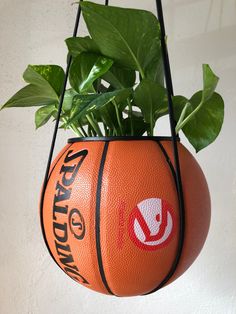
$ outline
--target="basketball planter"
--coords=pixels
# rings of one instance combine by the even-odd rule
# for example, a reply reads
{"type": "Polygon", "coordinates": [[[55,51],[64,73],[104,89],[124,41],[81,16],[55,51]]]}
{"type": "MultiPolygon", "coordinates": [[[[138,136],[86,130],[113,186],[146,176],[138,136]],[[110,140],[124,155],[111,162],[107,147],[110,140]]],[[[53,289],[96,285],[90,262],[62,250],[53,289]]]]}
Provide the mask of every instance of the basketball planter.
{"type": "Polygon", "coordinates": [[[57,65],[29,65],[23,75],[27,85],[10,98],[2,108],[36,106],[35,120],[36,128],[41,127],[52,118],[56,119],[41,195],[40,211],[44,240],[53,259],[64,272],[80,284],[101,293],[119,296],[145,295],[156,291],[177,278],[190,266],[199,254],[207,235],[210,219],[210,199],[206,180],[196,160],[179,141],[179,132],[182,131],[197,152],[214,142],[220,132],[224,117],[224,100],[215,90],[219,79],[207,63],[203,65],[203,88],[189,97],[174,94],[166,43],[166,38],[161,0],[156,0],[158,19],[149,11],[108,6],[108,1],[103,5],[80,0],[77,12],[73,37],[66,40],[69,52],[66,71],[57,65]],[[68,144],[51,164],[58,127],[72,130],[78,138],[69,140],[68,144]],[[155,126],[164,115],[169,115],[171,137],[154,137],[155,126]],[[87,37],[77,37],[81,11],[89,33],[87,37]]]}
{"type": "MultiPolygon", "coordinates": [[[[72,139],[57,157],[52,165],[41,209],[42,226],[45,240],[52,256],[65,273],[82,285],[102,293],[120,296],[130,296],[146,294],[155,290],[166,277],[175,260],[178,248],[179,236],[179,211],[178,198],[174,176],[172,145],[170,138],[150,137],[120,137],[115,138],[98,138],[72,139]]],[[[198,255],[203,245],[207,235],[210,219],[210,200],[208,188],[203,172],[195,159],[185,147],[179,143],[178,145],[185,203],[185,236],[183,248],[179,263],[175,272],[167,284],[176,279],[191,265],[198,255]]]]}

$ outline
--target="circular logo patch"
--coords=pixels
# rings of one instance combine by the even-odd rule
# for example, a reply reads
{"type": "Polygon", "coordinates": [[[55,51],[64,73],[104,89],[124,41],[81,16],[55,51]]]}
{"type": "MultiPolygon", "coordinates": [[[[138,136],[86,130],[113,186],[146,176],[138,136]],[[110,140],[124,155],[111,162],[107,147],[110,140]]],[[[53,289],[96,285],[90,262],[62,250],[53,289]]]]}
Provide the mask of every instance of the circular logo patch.
{"type": "Polygon", "coordinates": [[[129,224],[129,233],[130,237],[135,244],[139,247],[146,250],[156,250],[165,246],[166,246],[171,239],[173,235],[175,227],[175,218],[173,210],[169,204],[166,201],[159,198],[152,198],[141,201],[133,210],[130,215],[129,224]]]}
{"type": "Polygon", "coordinates": [[[85,224],[84,219],[82,215],[78,209],[74,208],[75,209],[72,209],[69,215],[69,223],[70,229],[73,234],[77,239],[81,240],[84,238],[85,232],[85,224]]]}

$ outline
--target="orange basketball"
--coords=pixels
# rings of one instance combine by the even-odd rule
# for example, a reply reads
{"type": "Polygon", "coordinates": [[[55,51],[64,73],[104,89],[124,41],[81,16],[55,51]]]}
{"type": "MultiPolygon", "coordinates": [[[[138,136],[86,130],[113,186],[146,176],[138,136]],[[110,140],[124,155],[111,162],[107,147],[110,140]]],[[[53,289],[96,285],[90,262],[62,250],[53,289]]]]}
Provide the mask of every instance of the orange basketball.
{"type": "MultiPolygon", "coordinates": [[[[98,292],[120,296],[130,296],[146,294],[156,290],[170,270],[176,257],[179,240],[179,216],[178,199],[173,171],[170,165],[174,163],[170,138],[139,138],[90,138],[69,140],[69,143],[57,157],[52,166],[41,210],[42,229],[47,246],[56,263],[72,278],[81,284],[98,292]]],[[[194,158],[181,143],[178,144],[185,205],[185,236],[183,249],[177,269],[167,284],[179,277],[193,262],[199,253],[205,241],[208,231],[210,220],[210,200],[208,188],[203,172],[194,158]]]]}

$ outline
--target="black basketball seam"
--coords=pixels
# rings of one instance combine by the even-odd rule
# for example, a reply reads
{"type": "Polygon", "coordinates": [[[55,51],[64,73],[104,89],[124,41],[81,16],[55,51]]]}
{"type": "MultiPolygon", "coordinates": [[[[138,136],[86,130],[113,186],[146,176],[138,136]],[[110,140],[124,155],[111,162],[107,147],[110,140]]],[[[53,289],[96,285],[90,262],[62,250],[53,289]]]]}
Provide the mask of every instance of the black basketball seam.
{"type": "Polygon", "coordinates": [[[96,200],[95,221],[96,241],[97,258],[98,260],[99,270],[101,277],[103,283],[107,290],[110,294],[114,295],[114,294],[111,290],[107,282],[104,270],[102,259],[101,249],[100,234],[100,208],[101,198],[102,180],[105,163],[106,158],[109,144],[109,140],[108,142],[105,142],[103,151],[101,159],[99,171],[98,176],[97,186],[96,195],[96,200]]]}
{"type": "MultiPolygon", "coordinates": [[[[46,184],[44,189],[42,192],[42,194],[40,204],[40,219],[41,229],[43,236],[44,241],[49,253],[53,259],[56,264],[61,268],[63,272],[65,272],[64,270],[59,264],[56,260],[51,251],[46,237],[46,234],[43,223],[43,206],[45,194],[47,187],[47,185],[51,176],[53,172],[53,171],[58,163],[65,154],[73,144],[72,142],[68,147],[61,155],[58,159],[57,161],[51,170],[48,177],[47,184],[46,184]]],[[[72,277],[71,278],[74,280],[72,277]]]]}
{"type": "MultiPolygon", "coordinates": [[[[179,264],[180,259],[182,254],[183,240],[181,236],[180,237],[181,231],[180,229],[179,236],[179,240],[178,242],[176,255],[174,260],[168,273],[167,274],[158,286],[151,291],[147,293],[143,294],[144,295],[148,295],[153,293],[157,291],[163,287],[171,278],[175,273],[179,264]]],[[[156,142],[160,148],[169,166],[175,182],[176,190],[177,188],[177,180],[175,170],[173,165],[168,154],[167,153],[164,147],[160,142],[156,141],[156,142]]]]}

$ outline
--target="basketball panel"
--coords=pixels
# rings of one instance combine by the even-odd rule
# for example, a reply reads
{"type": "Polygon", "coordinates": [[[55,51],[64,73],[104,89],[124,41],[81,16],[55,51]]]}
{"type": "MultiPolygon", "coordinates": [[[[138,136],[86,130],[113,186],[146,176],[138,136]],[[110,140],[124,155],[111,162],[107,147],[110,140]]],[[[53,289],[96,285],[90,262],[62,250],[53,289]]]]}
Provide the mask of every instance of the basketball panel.
{"type": "Polygon", "coordinates": [[[52,253],[60,267],[71,277],[87,287],[102,293],[107,293],[102,283],[98,268],[96,252],[95,222],[96,193],[98,173],[104,145],[103,142],[80,142],[72,144],[55,166],[49,180],[45,195],[43,213],[43,221],[47,240],[52,253]]]}
{"type": "Polygon", "coordinates": [[[106,280],[112,292],[120,296],[127,296],[143,294],[157,287],[168,273],[176,254],[178,239],[178,204],[175,183],[171,170],[158,144],[153,141],[116,141],[110,142],[104,168],[102,183],[102,191],[100,212],[101,252],[106,280]],[[171,232],[164,233],[170,228],[171,232]],[[158,209],[159,203],[163,206],[158,209]]]}

